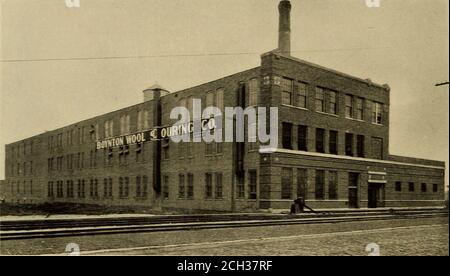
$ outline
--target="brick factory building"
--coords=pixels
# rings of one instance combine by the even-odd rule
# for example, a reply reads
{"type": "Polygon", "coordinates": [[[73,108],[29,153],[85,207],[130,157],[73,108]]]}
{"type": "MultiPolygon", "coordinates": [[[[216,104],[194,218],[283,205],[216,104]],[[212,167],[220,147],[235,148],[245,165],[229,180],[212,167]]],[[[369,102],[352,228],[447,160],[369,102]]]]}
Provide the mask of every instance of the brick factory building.
{"type": "Polygon", "coordinates": [[[444,184],[445,166],[444,162],[389,155],[390,88],[386,85],[380,85],[295,58],[290,55],[290,1],[281,1],[279,5],[280,16],[279,49],[261,55],[261,66],[191,88],[171,93],[156,85],[144,91],[144,102],[20,141],[6,145],[6,177],[1,197],[12,203],[50,203],[61,202],[110,205],[143,206],[194,210],[245,211],[261,209],[288,209],[296,197],[304,197],[311,208],[362,208],[444,206],[444,184]],[[261,106],[279,108],[278,147],[274,153],[259,151],[260,144],[247,142],[177,143],[167,139],[150,139],[152,132],[176,123],[168,117],[175,106],[185,106],[192,110],[192,99],[201,99],[204,106],[231,107],[261,106]],[[133,141],[111,146],[115,138],[132,137],[133,141]],[[104,147],[98,147],[98,141],[103,141],[104,147]]]}

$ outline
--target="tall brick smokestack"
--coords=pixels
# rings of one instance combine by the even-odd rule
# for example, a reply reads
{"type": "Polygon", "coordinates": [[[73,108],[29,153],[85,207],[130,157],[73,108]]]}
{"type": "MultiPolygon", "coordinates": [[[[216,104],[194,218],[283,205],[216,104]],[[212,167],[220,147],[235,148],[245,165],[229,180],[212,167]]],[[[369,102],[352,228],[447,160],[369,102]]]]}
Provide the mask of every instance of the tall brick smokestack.
{"type": "Polygon", "coordinates": [[[279,7],[279,35],[278,50],[281,54],[290,55],[291,53],[291,30],[290,17],[291,5],[290,1],[286,0],[282,0],[279,4],[278,9],[279,7]]]}

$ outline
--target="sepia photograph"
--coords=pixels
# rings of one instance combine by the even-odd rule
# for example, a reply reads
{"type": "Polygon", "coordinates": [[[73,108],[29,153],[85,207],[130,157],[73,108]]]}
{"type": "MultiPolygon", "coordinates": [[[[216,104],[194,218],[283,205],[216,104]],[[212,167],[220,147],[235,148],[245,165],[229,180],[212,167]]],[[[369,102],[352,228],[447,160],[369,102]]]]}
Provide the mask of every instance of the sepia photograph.
{"type": "Polygon", "coordinates": [[[274,272],[282,266],[278,257],[323,256],[449,256],[448,192],[449,185],[449,1],[443,0],[0,0],[0,256],[162,256],[171,260],[169,271],[207,273],[244,271],[274,272]]]}

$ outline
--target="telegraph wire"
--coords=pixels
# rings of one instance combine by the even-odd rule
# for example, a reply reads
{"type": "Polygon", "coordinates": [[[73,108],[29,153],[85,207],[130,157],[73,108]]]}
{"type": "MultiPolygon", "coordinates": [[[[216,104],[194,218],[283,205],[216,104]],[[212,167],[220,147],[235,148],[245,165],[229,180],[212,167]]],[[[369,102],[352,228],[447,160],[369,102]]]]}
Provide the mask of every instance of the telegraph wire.
{"type": "MultiPolygon", "coordinates": [[[[182,54],[170,54],[148,55],[124,56],[114,56],[92,57],[80,57],[58,58],[49,58],[27,59],[8,59],[0,60],[1,63],[8,63],[31,62],[36,62],[59,61],[64,61],[105,60],[112,60],[135,59],[160,58],[187,57],[198,57],[221,56],[231,56],[254,55],[258,55],[263,54],[260,52],[238,52],[234,53],[216,53],[182,54]]],[[[376,47],[372,48],[348,48],[326,49],[310,50],[306,50],[290,51],[293,53],[320,52],[331,52],[346,51],[367,50],[384,49],[389,47],[376,47]]]]}

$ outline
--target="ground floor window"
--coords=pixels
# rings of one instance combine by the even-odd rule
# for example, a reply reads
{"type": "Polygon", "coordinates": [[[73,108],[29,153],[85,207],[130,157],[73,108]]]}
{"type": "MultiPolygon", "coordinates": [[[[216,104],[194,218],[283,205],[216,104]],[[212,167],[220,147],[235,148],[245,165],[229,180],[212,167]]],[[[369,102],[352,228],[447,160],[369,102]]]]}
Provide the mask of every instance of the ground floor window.
{"type": "Polygon", "coordinates": [[[321,170],[317,170],[316,172],[315,191],[315,198],[318,200],[323,200],[325,197],[324,193],[325,179],[325,171],[321,170]]]}
{"type": "Polygon", "coordinates": [[[185,197],[185,178],[184,174],[180,174],[179,177],[179,178],[178,195],[179,199],[184,199],[185,197]]]}
{"type": "Polygon", "coordinates": [[[163,194],[164,199],[169,199],[169,176],[167,175],[166,174],[163,178],[162,194],[163,194]]]}
{"type": "Polygon", "coordinates": [[[334,200],[338,199],[338,173],[335,171],[330,171],[329,174],[329,199],[334,200]]]}
{"type": "Polygon", "coordinates": [[[245,177],[241,176],[238,176],[237,179],[237,198],[241,198],[239,199],[245,198],[245,177]]]}
{"type": "MultiPolygon", "coordinates": [[[[54,197],[54,190],[53,181],[49,181],[48,184],[48,197],[50,198],[54,197]]],[[[12,186],[13,188],[13,183],[12,186]]]]}
{"type": "Polygon", "coordinates": [[[297,196],[298,198],[302,197],[304,199],[308,198],[307,197],[307,184],[308,178],[307,173],[307,169],[299,168],[301,169],[297,169],[297,196]]]}
{"type": "Polygon", "coordinates": [[[257,199],[257,171],[255,170],[250,170],[249,173],[249,199],[257,199]]]}
{"type": "Polygon", "coordinates": [[[223,198],[223,177],[222,173],[216,173],[216,183],[215,196],[218,200],[219,199],[223,198]]]}
{"type": "Polygon", "coordinates": [[[292,175],[292,169],[288,168],[283,168],[282,171],[281,191],[281,198],[284,199],[291,199],[292,197],[292,187],[291,185],[293,176],[292,175]]]}
{"type": "Polygon", "coordinates": [[[213,189],[212,184],[212,174],[208,173],[206,173],[205,176],[205,197],[208,199],[212,198],[213,189]]]}
{"type": "Polygon", "coordinates": [[[194,175],[192,174],[188,174],[187,177],[187,198],[189,199],[193,199],[194,197],[194,175]]]}

